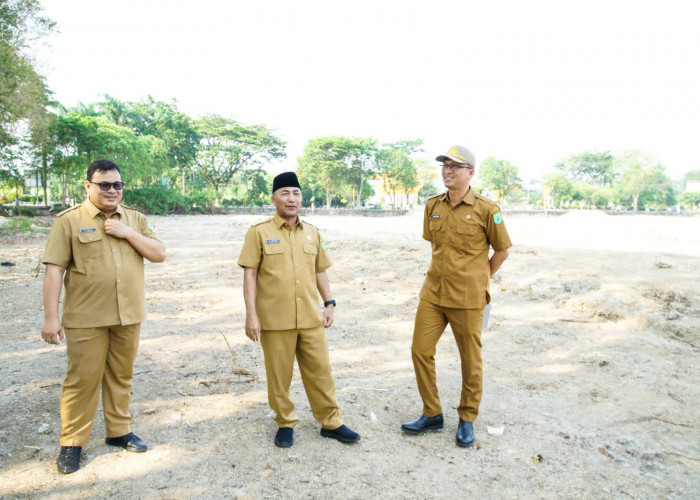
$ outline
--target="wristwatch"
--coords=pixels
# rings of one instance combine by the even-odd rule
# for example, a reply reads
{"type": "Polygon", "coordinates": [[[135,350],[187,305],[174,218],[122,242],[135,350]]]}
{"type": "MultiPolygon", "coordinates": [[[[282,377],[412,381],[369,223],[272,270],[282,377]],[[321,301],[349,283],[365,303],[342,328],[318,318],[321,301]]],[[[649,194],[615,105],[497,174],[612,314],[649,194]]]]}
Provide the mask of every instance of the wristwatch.
{"type": "Polygon", "coordinates": [[[336,301],[334,299],[330,299],[332,300],[326,301],[324,303],[324,307],[328,307],[330,305],[336,306],[336,301]]]}

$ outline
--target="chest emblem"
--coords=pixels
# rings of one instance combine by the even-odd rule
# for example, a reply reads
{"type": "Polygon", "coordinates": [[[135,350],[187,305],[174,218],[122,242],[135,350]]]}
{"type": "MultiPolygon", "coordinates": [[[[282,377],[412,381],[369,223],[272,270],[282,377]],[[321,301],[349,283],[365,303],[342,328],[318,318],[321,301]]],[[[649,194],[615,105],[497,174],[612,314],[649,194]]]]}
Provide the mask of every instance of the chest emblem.
{"type": "Polygon", "coordinates": [[[80,229],[80,233],[88,233],[95,232],[96,230],[96,228],[83,228],[85,229],[80,229]]]}
{"type": "Polygon", "coordinates": [[[442,216],[440,215],[431,215],[430,218],[433,219],[441,219],[442,216]]]}
{"type": "Polygon", "coordinates": [[[281,240],[279,239],[269,239],[265,241],[267,244],[280,243],[281,240]]]}
{"type": "Polygon", "coordinates": [[[471,214],[467,215],[464,217],[468,220],[469,220],[473,217],[470,215],[471,214]]]}

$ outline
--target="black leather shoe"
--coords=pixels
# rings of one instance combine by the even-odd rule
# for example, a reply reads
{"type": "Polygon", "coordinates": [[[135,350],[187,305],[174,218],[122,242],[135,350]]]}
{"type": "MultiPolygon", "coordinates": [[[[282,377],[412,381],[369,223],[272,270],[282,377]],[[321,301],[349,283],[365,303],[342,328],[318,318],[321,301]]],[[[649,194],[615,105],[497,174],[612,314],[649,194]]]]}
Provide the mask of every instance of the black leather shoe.
{"type": "Polygon", "coordinates": [[[293,428],[289,427],[280,427],[277,432],[274,440],[274,444],[279,447],[285,448],[293,446],[293,428]]]}
{"type": "Polygon", "coordinates": [[[442,413],[432,417],[427,417],[422,415],[416,420],[402,424],[400,429],[409,434],[421,434],[427,431],[440,431],[444,426],[442,413]]]}
{"type": "Polygon", "coordinates": [[[350,429],[344,425],[337,428],[332,430],[326,429],[321,428],[320,434],[324,437],[332,438],[346,444],[355,443],[360,440],[360,435],[350,429]]]}
{"type": "Polygon", "coordinates": [[[63,474],[68,474],[76,472],[80,467],[80,460],[82,451],[82,447],[76,446],[61,446],[60,452],[57,461],[57,471],[63,474]]]}
{"type": "Polygon", "coordinates": [[[146,443],[133,433],[128,434],[120,437],[106,438],[105,443],[112,446],[120,447],[130,452],[134,452],[141,453],[147,451],[148,448],[146,443]]]}
{"type": "Polygon", "coordinates": [[[475,439],[474,435],[473,426],[472,422],[465,421],[460,419],[459,421],[457,433],[456,438],[456,444],[461,447],[469,447],[473,445],[475,439]]]}

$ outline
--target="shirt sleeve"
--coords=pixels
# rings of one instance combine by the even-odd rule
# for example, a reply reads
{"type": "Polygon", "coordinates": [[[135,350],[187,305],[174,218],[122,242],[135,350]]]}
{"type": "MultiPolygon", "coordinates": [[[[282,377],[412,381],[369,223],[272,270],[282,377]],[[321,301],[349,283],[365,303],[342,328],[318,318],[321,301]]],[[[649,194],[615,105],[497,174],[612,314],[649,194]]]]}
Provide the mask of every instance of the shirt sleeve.
{"type": "Polygon", "coordinates": [[[430,232],[429,221],[429,217],[430,201],[427,201],[425,207],[423,225],[423,233],[422,237],[426,240],[431,242],[433,241],[432,236],[430,232]]]}
{"type": "Polygon", "coordinates": [[[52,224],[42,262],[45,264],[53,264],[61,267],[66,268],[70,265],[73,259],[72,252],[70,225],[65,217],[56,217],[52,224]]]}
{"type": "Polygon", "coordinates": [[[332,263],[329,256],[327,252],[327,248],[321,237],[320,232],[317,232],[317,246],[316,269],[316,273],[320,273],[326,270],[332,266],[332,263]]]}
{"type": "Polygon", "coordinates": [[[510,238],[504,223],[502,214],[498,206],[494,205],[490,211],[486,221],[486,232],[489,243],[494,250],[495,251],[501,251],[506,250],[512,246],[510,238]]]}
{"type": "Polygon", "coordinates": [[[256,228],[250,227],[246,235],[237,264],[241,267],[245,267],[258,269],[260,265],[262,254],[262,248],[258,238],[256,228]]]}
{"type": "Polygon", "coordinates": [[[160,241],[155,232],[153,231],[148,223],[147,218],[143,214],[139,214],[139,231],[143,236],[154,239],[160,241]]]}

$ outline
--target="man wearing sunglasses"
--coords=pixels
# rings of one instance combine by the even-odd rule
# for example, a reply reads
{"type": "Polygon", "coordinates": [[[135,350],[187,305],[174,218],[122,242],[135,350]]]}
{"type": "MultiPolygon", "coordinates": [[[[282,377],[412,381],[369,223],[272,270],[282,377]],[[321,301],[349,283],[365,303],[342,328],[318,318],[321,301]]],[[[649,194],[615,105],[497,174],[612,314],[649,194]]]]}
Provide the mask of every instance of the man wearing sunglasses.
{"type": "Polygon", "coordinates": [[[52,225],[43,259],[46,266],[43,298],[45,317],[41,333],[44,340],[51,345],[66,341],[68,364],[61,397],[60,412],[61,419],[60,452],[57,461],[58,472],[66,474],[79,470],[82,447],[88,443],[97,409],[101,387],[107,444],[135,452],[145,452],[148,445],[131,432],[129,408],[134,362],[139,341],[140,325],[145,318],[143,257],[153,262],[162,262],[165,258],[165,246],[154,236],[143,213],[120,204],[123,187],[119,167],[108,159],[99,159],[89,164],[85,186],[88,197],[82,204],[64,211],[57,215],[52,225]],[[59,301],[63,283],[65,286],[62,320],[59,319],[59,301]]]}
{"type": "Polygon", "coordinates": [[[457,446],[468,447],[474,444],[473,422],[477,417],[482,391],[481,333],[484,309],[490,301],[489,282],[508,256],[508,248],[512,246],[499,207],[492,201],[474,192],[469,183],[474,176],[475,158],[471,151],[462,146],[457,145],[435,159],[442,164],[442,176],[447,192],[428,199],[425,210],[423,236],[432,245],[432,261],[420,294],[420,300],[416,314],[411,353],[419,392],[423,401],[423,413],[417,420],[402,424],[401,429],[408,434],[421,434],[427,431],[437,431],[443,429],[443,416],[436,382],[435,361],[436,345],[449,322],[461,357],[462,384],[456,440],[457,446]],[[489,248],[495,251],[489,260],[489,248]]]}

